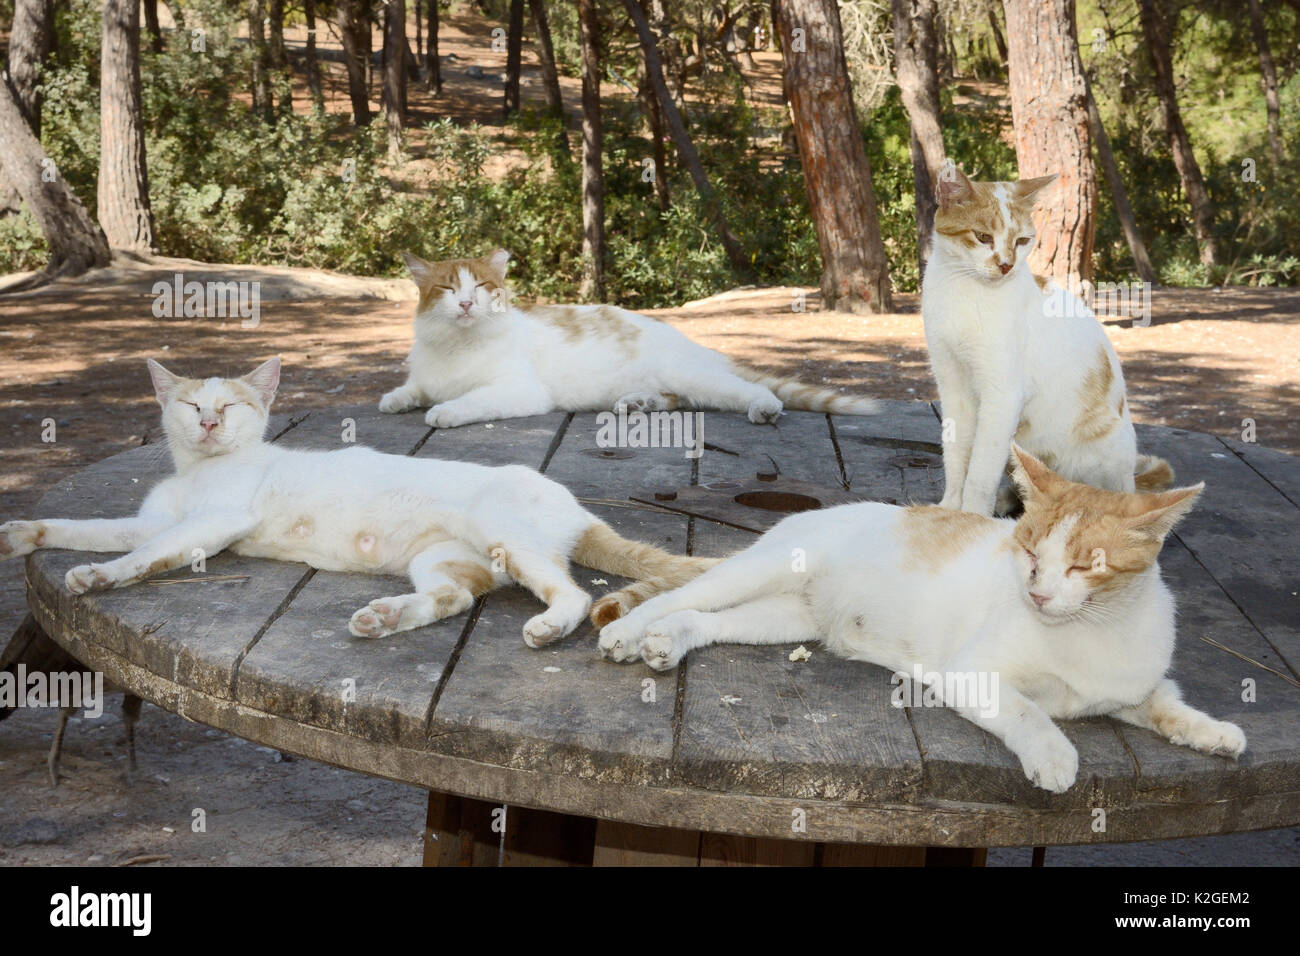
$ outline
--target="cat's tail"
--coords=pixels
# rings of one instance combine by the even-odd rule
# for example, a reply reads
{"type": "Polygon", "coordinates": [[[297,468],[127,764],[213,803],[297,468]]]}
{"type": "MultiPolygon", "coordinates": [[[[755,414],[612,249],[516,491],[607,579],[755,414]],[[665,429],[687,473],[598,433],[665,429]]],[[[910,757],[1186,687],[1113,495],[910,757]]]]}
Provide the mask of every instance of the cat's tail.
{"type": "Polygon", "coordinates": [[[655,594],[681,586],[717,563],[718,559],[692,557],[675,555],[655,546],[623,537],[602,521],[596,521],[582,535],[571,557],[576,563],[606,573],[632,579],[634,583],[595,602],[591,609],[591,621],[599,628],[620,617],[655,594]]]}
{"type": "Polygon", "coordinates": [[[786,409],[848,415],[871,415],[880,413],[882,409],[879,402],[863,397],[843,395],[832,389],[806,384],[794,379],[759,371],[737,364],[733,367],[737,375],[746,380],[769,388],[782,402],[786,409]]]}
{"type": "Polygon", "coordinates": [[[1174,471],[1170,465],[1165,459],[1149,455],[1139,455],[1137,459],[1134,478],[1136,490],[1140,492],[1156,492],[1171,488],[1174,482],[1174,471]]]}

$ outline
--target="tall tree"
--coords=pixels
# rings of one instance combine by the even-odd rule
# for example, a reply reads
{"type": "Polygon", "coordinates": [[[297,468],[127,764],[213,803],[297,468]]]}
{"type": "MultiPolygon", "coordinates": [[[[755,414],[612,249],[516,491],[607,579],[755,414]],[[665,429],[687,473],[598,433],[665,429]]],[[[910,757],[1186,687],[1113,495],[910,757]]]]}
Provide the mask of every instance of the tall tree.
{"type": "Polygon", "coordinates": [[[153,243],[153,227],[149,197],[143,125],[139,59],[140,9],[137,0],[105,0],[102,31],[100,104],[101,122],[100,160],[97,187],[99,220],[110,246],[149,253],[153,243]]]}
{"type": "Polygon", "coordinates": [[[1136,272],[1143,281],[1153,284],[1158,283],[1158,276],[1150,260],[1144,241],[1141,236],[1131,204],[1098,109],[1089,84],[1087,99],[1090,127],[1097,154],[1108,184],[1119,220],[1133,259],[1136,272]]]}
{"type": "Polygon", "coordinates": [[[752,271],[735,236],[728,225],[719,198],[711,186],[672,93],[666,81],[657,41],[645,11],[637,0],[624,0],[624,5],[636,28],[644,56],[648,78],[654,90],[666,124],[675,144],[680,159],[690,175],[702,202],[706,215],[717,234],[735,276],[746,280],[752,277],[752,271]]]}
{"type": "MultiPolygon", "coordinates": [[[[537,50],[540,61],[548,113],[563,124],[565,120],[565,112],[552,40],[544,0],[529,0],[530,11],[537,42],[537,50]]],[[[569,149],[567,134],[562,124],[559,134],[557,146],[567,155],[569,149]]]]}
{"type": "Polygon", "coordinates": [[[940,110],[937,38],[936,34],[937,0],[892,0],[893,34],[896,78],[911,126],[911,154],[916,194],[916,215],[918,231],[918,259],[923,272],[928,253],[936,205],[934,186],[944,161],[945,154],[940,122],[940,110]]]}
{"type": "Polygon", "coordinates": [[[505,78],[503,116],[507,118],[520,109],[520,81],[524,19],[524,0],[510,0],[507,42],[507,61],[505,78]]]}
{"type": "Polygon", "coordinates": [[[1156,93],[1162,107],[1169,147],[1184,190],[1192,210],[1194,232],[1200,251],[1200,260],[1206,267],[1216,264],[1218,257],[1217,243],[1213,232],[1213,211],[1202,173],[1192,149],[1177,100],[1172,61],[1171,32],[1163,7],[1157,0],[1138,0],[1139,14],[1145,41],[1154,68],[1156,93]]]}
{"type": "Polygon", "coordinates": [[[143,0],[143,12],[146,31],[149,35],[151,51],[156,54],[161,53],[163,49],[161,31],[158,13],[158,0],[143,0]]]}
{"type": "Polygon", "coordinates": [[[439,0],[429,0],[428,13],[428,34],[425,77],[426,87],[436,95],[440,94],[442,89],[442,81],[439,54],[439,0]]]}
{"type": "Polygon", "coordinates": [[[270,76],[271,72],[270,53],[266,38],[265,27],[268,17],[266,4],[267,0],[248,0],[247,9],[252,76],[251,81],[251,91],[252,105],[254,112],[260,113],[269,124],[274,119],[270,76]]]}
{"type": "Polygon", "coordinates": [[[1283,146],[1280,129],[1280,104],[1277,72],[1265,24],[1260,0],[1249,0],[1251,28],[1261,67],[1261,76],[1267,112],[1267,129],[1271,159],[1275,167],[1281,164],[1283,157],[1283,146]]]}
{"type": "Polygon", "coordinates": [[[664,141],[665,132],[662,110],[649,75],[649,69],[643,50],[643,54],[638,74],[638,101],[650,132],[652,143],[653,181],[656,198],[661,212],[667,212],[672,205],[667,180],[667,154],[664,141]]]}
{"type": "MultiPolygon", "coordinates": [[[[54,13],[52,0],[16,0],[10,37],[8,57],[8,85],[23,118],[34,135],[39,140],[41,126],[42,96],[40,82],[43,66],[52,51],[54,38],[54,13]]],[[[22,204],[14,183],[14,176],[4,174],[4,157],[0,151],[0,215],[17,212],[22,204]]]]}
{"type": "Polygon", "coordinates": [[[586,301],[604,301],[604,260],[605,254],[604,187],[602,160],[603,129],[600,112],[600,90],[599,25],[595,0],[578,0],[582,71],[582,106],[583,160],[582,183],[583,241],[582,247],[583,273],[579,294],[586,301]]]}
{"type": "Polygon", "coordinates": [[[285,0],[269,0],[267,21],[269,29],[268,58],[271,90],[276,102],[276,106],[280,113],[285,114],[292,113],[292,90],[291,75],[284,35],[285,0]]]}
{"type": "Polygon", "coordinates": [[[885,312],[891,307],[886,255],[881,237],[869,163],[852,99],[852,92],[843,48],[842,29],[835,0],[776,0],[774,7],[783,50],[785,95],[791,106],[808,199],[823,260],[821,283],[823,309],[860,313],[885,312]]]}
{"type": "Polygon", "coordinates": [[[1003,70],[1007,69],[1008,59],[1008,48],[997,15],[997,0],[992,0],[987,7],[987,18],[1003,70]]]}
{"type": "Polygon", "coordinates": [[[1057,174],[1052,201],[1039,204],[1035,217],[1039,241],[1033,257],[1035,271],[1052,277],[1068,288],[1078,290],[1081,281],[1092,281],[1097,197],[1096,172],[1092,157],[1086,81],[1075,28],[1075,0],[1003,0],[1007,26],[1009,81],[1019,174],[1022,179],[1057,174]]]}
{"type": "Polygon", "coordinates": [[[74,275],[108,263],[111,254],[104,234],[60,176],[46,174],[55,169],[27,122],[8,82],[0,82],[0,156],[4,157],[4,170],[7,180],[12,183],[40,226],[50,251],[44,276],[74,275]]]}
{"type": "Polygon", "coordinates": [[[354,124],[358,126],[368,125],[371,119],[367,73],[370,50],[370,31],[369,0],[337,0],[337,12],[347,74],[350,98],[354,124]]]}
{"type": "Polygon", "coordinates": [[[324,98],[321,72],[316,43],[316,31],[315,0],[304,0],[304,12],[306,24],[305,69],[307,82],[315,108],[319,110],[324,110],[324,98]]]}
{"type": "Polygon", "coordinates": [[[387,122],[389,154],[394,157],[400,152],[407,93],[407,57],[405,0],[388,0],[386,7],[384,48],[385,52],[382,104],[387,122]]]}

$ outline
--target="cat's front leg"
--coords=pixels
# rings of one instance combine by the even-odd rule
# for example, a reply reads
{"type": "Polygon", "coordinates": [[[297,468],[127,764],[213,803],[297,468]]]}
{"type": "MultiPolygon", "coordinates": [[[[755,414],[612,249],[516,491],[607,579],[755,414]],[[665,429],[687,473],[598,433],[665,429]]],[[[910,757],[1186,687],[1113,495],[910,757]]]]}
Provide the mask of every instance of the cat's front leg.
{"type": "Polygon", "coordinates": [[[942,457],[945,483],[944,492],[939,505],[950,510],[961,510],[963,494],[976,428],[976,413],[974,403],[966,396],[958,393],[955,386],[941,392],[941,410],[944,418],[941,425],[942,457]]]}
{"type": "Polygon", "coordinates": [[[977,416],[973,446],[962,492],[961,510],[991,517],[996,503],[998,487],[1005,472],[1011,445],[1020,419],[1021,405],[1019,393],[990,397],[981,403],[977,416]]]}
{"type": "Polygon", "coordinates": [[[428,397],[418,388],[409,381],[387,393],[381,398],[378,406],[381,412],[391,414],[396,414],[405,412],[428,403],[428,397]]]}
{"type": "Polygon", "coordinates": [[[479,422],[544,414],[555,408],[553,403],[541,387],[527,384],[485,386],[474,389],[458,397],[431,407],[425,415],[426,424],[436,428],[450,428],[479,422]]]}
{"type": "Polygon", "coordinates": [[[192,563],[195,559],[212,557],[256,528],[258,522],[251,514],[235,512],[216,512],[188,518],[158,533],[124,556],[110,561],[73,567],[65,575],[65,584],[73,594],[80,594],[93,590],[121,587],[192,563]]]}
{"type": "Polygon", "coordinates": [[[48,519],[37,521],[13,521],[0,525],[0,559],[26,555],[37,549],[62,549],[103,552],[124,551],[131,550],[166,528],[174,519],[158,514],[142,514],[119,519],[48,519]]]}
{"type": "Polygon", "coordinates": [[[1187,746],[1202,752],[1237,758],[1246,748],[1245,734],[1236,724],[1216,719],[1184,703],[1175,681],[1165,679],[1160,682],[1146,700],[1137,706],[1116,712],[1113,716],[1128,723],[1154,731],[1177,745],[1187,746]]]}
{"type": "MultiPolygon", "coordinates": [[[[1054,793],[1065,792],[1075,783],[1078,770],[1078,755],[1076,749],[1043,709],[1000,678],[996,684],[988,683],[998,691],[990,700],[973,703],[961,700],[942,701],[963,716],[1000,739],[1019,760],[1026,777],[1036,786],[1054,793]]],[[[959,675],[979,674],[982,669],[955,659],[947,671],[959,675]]],[[[953,681],[953,688],[968,687],[970,681],[953,681]]],[[[942,699],[947,687],[936,687],[942,699]]]]}

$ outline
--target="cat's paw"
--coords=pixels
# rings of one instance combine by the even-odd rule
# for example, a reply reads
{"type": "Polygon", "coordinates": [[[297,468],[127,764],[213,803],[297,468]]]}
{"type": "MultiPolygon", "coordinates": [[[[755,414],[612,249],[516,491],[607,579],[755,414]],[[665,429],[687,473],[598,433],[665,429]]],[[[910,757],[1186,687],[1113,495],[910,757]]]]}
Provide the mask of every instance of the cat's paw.
{"type": "Polygon", "coordinates": [[[639,392],[626,395],[615,401],[614,412],[647,412],[661,409],[663,402],[663,396],[657,393],[647,392],[639,392]]]}
{"type": "Polygon", "coordinates": [[[404,412],[416,407],[417,403],[411,395],[403,388],[399,388],[386,393],[381,399],[378,407],[381,412],[389,414],[396,414],[404,412]]]}
{"type": "Polygon", "coordinates": [[[65,584],[72,593],[80,595],[92,590],[99,590],[107,588],[111,585],[110,577],[101,565],[82,565],[71,568],[65,575],[65,584]]]}
{"type": "Polygon", "coordinates": [[[425,420],[427,425],[437,428],[453,428],[472,422],[472,417],[449,407],[445,404],[432,406],[426,413],[425,420]]]}
{"type": "Polygon", "coordinates": [[[598,646],[602,656],[617,662],[634,661],[640,657],[643,634],[643,627],[634,622],[629,625],[631,618],[625,617],[610,623],[601,629],[598,646]]]}
{"type": "Polygon", "coordinates": [[[1034,785],[1054,793],[1064,793],[1075,783],[1078,770],[1078,752],[1060,730],[1053,727],[1054,733],[1038,735],[1016,751],[1027,777],[1034,785]]]}
{"type": "Polygon", "coordinates": [[[640,651],[641,659],[652,668],[661,671],[669,670],[677,666],[682,658],[688,637],[694,633],[700,619],[700,612],[693,610],[684,610],[669,615],[656,621],[645,629],[640,651]]]}
{"type": "Polygon", "coordinates": [[[1187,746],[1200,752],[1231,757],[1235,760],[1246,749],[1246,739],[1243,731],[1236,724],[1205,717],[1199,721],[1189,722],[1169,738],[1173,744],[1187,746]]]}
{"type": "Polygon", "coordinates": [[[399,602],[393,599],[376,599],[354,613],[349,622],[349,631],[353,636],[372,639],[383,637],[393,633],[399,629],[403,609],[399,602]]]}
{"type": "Polygon", "coordinates": [[[541,614],[535,616],[525,623],[523,630],[523,638],[526,645],[534,649],[543,647],[575,630],[587,614],[589,603],[587,595],[583,594],[578,599],[562,599],[541,614]]]}
{"type": "Polygon", "coordinates": [[[769,397],[760,398],[750,403],[748,410],[748,417],[751,422],[757,424],[766,424],[775,423],[783,411],[783,403],[774,395],[769,397]]]}
{"type": "Polygon", "coordinates": [[[25,556],[44,544],[45,527],[42,523],[33,521],[12,521],[0,525],[0,559],[25,556]]]}

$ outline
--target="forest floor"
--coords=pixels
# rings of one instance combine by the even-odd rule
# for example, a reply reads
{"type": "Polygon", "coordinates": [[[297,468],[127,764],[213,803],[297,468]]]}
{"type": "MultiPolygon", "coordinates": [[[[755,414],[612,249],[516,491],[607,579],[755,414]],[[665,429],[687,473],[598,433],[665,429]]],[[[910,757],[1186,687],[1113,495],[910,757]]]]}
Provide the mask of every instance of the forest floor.
{"type": "MultiPolygon", "coordinates": [[[[65,863],[122,864],[142,856],[159,856],[158,864],[418,864],[424,805],[423,791],[280,754],[147,706],[139,730],[140,773],[126,784],[120,720],[114,705],[100,718],[73,720],[65,746],[64,784],[52,792],[43,768],[56,717],[51,711],[23,710],[0,726],[0,864],[65,863]],[[189,825],[194,807],[208,811],[208,833],[194,835],[189,825]]],[[[372,400],[401,380],[410,337],[411,300],[357,297],[359,288],[391,296],[391,285],[364,280],[327,298],[275,297],[269,276],[257,328],[243,329],[237,320],[155,319],[149,280],[118,274],[109,281],[64,283],[0,303],[0,520],[31,517],[43,492],[72,471],[158,436],[158,414],[143,361],[149,355],[186,374],[240,374],[275,353],[286,361],[277,412],[372,400]],[[55,420],[56,441],[42,441],[45,419],[55,420]]],[[[1134,419],[1238,437],[1245,418],[1254,419],[1260,444],[1300,454],[1300,290],[1209,290],[1157,289],[1149,327],[1113,319],[1106,324],[1125,367],[1134,419]]],[[[739,289],[657,314],[700,342],[752,365],[879,398],[936,398],[915,295],[897,295],[894,313],[872,317],[820,313],[815,289],[739,289]],[[801,292],[808,310],[791,309],[801,292]]],[[[494,162],[514,162],[500,117],[500,76],[506,55],[490,48],[490,24],[475,16],[451,15],[443,22],[444,95],[436,99],[414,86],[411,93],[412,126],[444,116],[496,126],[506,148],[494,162]]],[[[1199,840],[1050,851],[1048,865],[1224,863],[1300,865],[1300,829],[1199,840]]],[[[0,565],[0,643],[26,612],[19,565],[0,565]]],[[[759,52],[748,96],[755,105],[781,109],[779,55],[759,52]]],[[[327,109],[348,109],[341,62],[325,62],[327,109]]],[[[525,47],[524,100],[540,100],[541,87],[531,47],[525,47]]],[[[1028,849],[991,853],[990,864],[1028,864],[1028,849]]],[[[577,114],[579,82],[566,76],[561,82],[571,114],[577,114]]],[[[322,55],[333,56],[338,41],[321,36],[322,55]]],[[[610,83],[608,96],[629,96],[623,87],[610,83]]],[[[301,45],[301,31],[289,30],[289,44],[301,45]]],[[[306,103],[306,88],[298,85],[294,97],[306,103]]]]}

